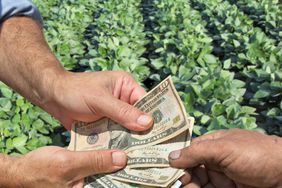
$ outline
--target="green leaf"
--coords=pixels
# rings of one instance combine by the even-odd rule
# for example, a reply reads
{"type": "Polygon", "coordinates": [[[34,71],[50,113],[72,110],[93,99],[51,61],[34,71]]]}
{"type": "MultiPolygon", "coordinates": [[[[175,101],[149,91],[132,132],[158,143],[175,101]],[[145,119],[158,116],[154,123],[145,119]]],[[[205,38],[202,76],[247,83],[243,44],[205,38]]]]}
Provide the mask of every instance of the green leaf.
{"type": "Polygon", "coordinates": [[[240,80],[234,79],[232,82],[232,86],[236,88],[241,88],[245,86],[245,82],[244,82],[240,80]]]}
{"type": "Polygon", "coordinates": [[[22,135],[13,139],[13,146],[16,147],[20,147],[25,146],[26,143],[28,138],[26,137],[28,136],[22,135]]]}
{"type": "Polygon", "coordinates": [[[16,100],[16,105],[20,107],[24,105],[24,100],[21,98],[20,98],[16,100]]]}
{"type": "Polygon", "coordinates": [[[224,61],[224,66],[223,64],[224,69],[229,69],[231,66],[231,59],[228,59],[224,61]]]}
{"type": "Polygon", "coordinates": [[[231,105],[226,108],[227,118],[230,119],[236,119],[238,116],[240,112],[240,109],[238,104],[235,104],[231,105]]]}
{"type": "Polygon", "coordinates": [[[24,146],[20,146],[18,147],[15,148],[22,154],[24,154],[28,153],[28,151],[24,146]]]}
{"type": "Polygon", "coordinates": [[[205,54],[207,55],[204,55],[204,59],[206,63],[211,64],[217,64],[217,60],[214,55],[209,54],[205,54]]]}
{"type": "Polygon", "coordinates": [[[202,123],[200,124],[205,124],[209,122],[210,118],[209,116],[205,115],[204,114],[201,118],[200,122],[202,123]]]}
{"type": "Polygon", "coordinates": [[[241,22],[239,18],[237,16],[235,20],[235,25],[236,27],[240,26],[241,22]]]}
{"type": "Polygon", "coordinates": [[[270,117],[274,117],[279,115],[281,110],[278,108],[273,108],[269,110],[266,115],[270,117]]]}
{"type": "Polygon", "coordinates": [[[44,122],[41,120],[40,119],[36,120],[36,121],[32,123],[32,127],[40,132],[40,133],[47,134],[49,133],[49,130],[44,126],[44,122]]]}
{"type": "Polygon", "coordinates": [[[13,141],[11,138],[8,138],[6,141],[6,149],[13,149],[14,148],[13,141]]]}
{"type": "Polygon", "coordinates": [[[264,98],[270,96],[271,92],[266,90],[259,90],[255,93],[254,98],[264,98]]]}
{"type": "Polygon", "coordinates": [[[2,89],[1,87],[1,92],[3,96],[8,98],[12,98],[13,93],[12,90],[9,89],[5,87],[3,87],[2,89]]]}
{"type": "Polygon", "coordinates": [[[193,133],[194,133],[199,136],[204,134],[209,131],[205,128],[206,127],[195,125],[194,125],[193,129],[193,133]]]}
{"type": "Polygon", "coordinates": [[[235,47],[239,47],[240,46],[240,42],[236,40],[233,40],[233,43],[235,47]]]}
{"type": "Polygon", "coordinates": [[[11,101],[7,98],[0,98],[0,110],[7,112],[9,112],[11,110],[12,106],[12,105],[11,101]]]}
{"type": "Polygon", "coordinates": [[[256,110],[257,109],[249,106],[242,106],[241,109],[241,114],[246,114],[255,115],[256,113],[255,112],[256,110]]]}
{"type": "Polygon", "coordinates": [[[202,112],[198,111],[194,111],[193,113],[194,117],[200,117],[204,114],[202,112]]]}
{"type": "Polygon", "coordinates": [[[160,69],[161,68],[165,65],[161,59],[155,59],[151,61],[151,63],[156,69],[160,69]]]}
{"type": "Polygon", "coordinates": [[[216,103],[212,105],[211,110],[213,116],[218,116],[222,114],[225,110],[225,106],[219,103],[216,103]]]}

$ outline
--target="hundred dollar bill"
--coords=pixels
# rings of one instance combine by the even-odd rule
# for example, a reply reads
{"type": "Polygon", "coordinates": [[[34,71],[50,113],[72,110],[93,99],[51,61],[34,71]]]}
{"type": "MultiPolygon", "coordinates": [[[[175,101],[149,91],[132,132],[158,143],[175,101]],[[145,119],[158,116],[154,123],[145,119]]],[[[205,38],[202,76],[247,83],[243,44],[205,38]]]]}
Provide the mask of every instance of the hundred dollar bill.
{"type": "Polygon", "coordinates": [[[115,149],[122,149],[128,152],[140,148],[158,144],[172,138],[189,129],[189,122],[186,116],[187,114],[179,96],[173,84],[171,77],[168,77],[153,89],[145,96],[134,105],[134,106],[151,115],[154,120],[154,125],[150,130],[142,132],[135,132],[127,130],[122,126],[110,120],[102,120],[98,122],[90,123],[77,122],[73,125],[72,130],[75,138],[71,144],[70,149],[77,150],[78,148],[92,148],[97,146],[96,142],[99,143],[108,143],[108,148],[115,149]],[[101,127],[99,129],[93,128],[97,126],[101,127]],[[80,141],[87,145],[81,145],[80,141]]]}
{"type": "Polygon", "coordinates": [[[128,158],[127,167],[132,168],[138,168],[159,167],[169,167],[169,161],[168,157],[169,153],[175,150],[181,149],[190,145],[192,135],[192,131],[194,122],[194,118],[188,118],[189,123],[190,125],[190,129],[171,139],[163,143],[157,144],[159,145],[150,146],[143,148],[131,151],[128,154],[128,158]]]}

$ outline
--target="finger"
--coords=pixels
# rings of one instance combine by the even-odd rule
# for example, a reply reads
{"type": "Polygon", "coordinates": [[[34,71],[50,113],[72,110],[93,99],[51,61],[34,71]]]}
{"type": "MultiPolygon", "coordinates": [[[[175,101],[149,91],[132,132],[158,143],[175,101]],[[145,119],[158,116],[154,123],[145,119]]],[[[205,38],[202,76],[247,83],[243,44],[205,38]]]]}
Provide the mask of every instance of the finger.
{"type": "Polygon", "coordinates": [[[73,183],[73,184],[72,188],[83,188],[84,184],[84,179],[80,179],[82,180],[79,180],[73,183]]]}
{"type": "Polygon", "coordinates": [[[201,188],[201,184],[198,178],[193,176],[191,182],[185,186],[183,187],[186,188],[201,188]]]}
{"type": "Polygon", "coordinates": [[[130,104],[133,104],[139,100],[145,95],[146,95],[146,93],[145,89],[138,85],[138,86],[135,87],[131,94],[130,99],[130,104]]]}
{"type": "Polygon", "coordinates": [[[214,140],[222,137],[227,131],[226,129],[221,129],[223,130],[220,130],[210,133],[203,135],[193,139],[192,142],[198,142],[208,140],[214,140]]]}
{"type": "MultiPolygon", "coordinates": [[[[210,183],[209,183],[204,186],[202,187],[205,188],[217,188],[215,186],[210,183]]],[[[228,186],[228,188],[229,188],[229,187],[228,186]]]]}
{"type": "Polygon", "coordinates": [[[191,144],[190,146],[183,149],[174,151],[169,154],[169,160],[170,164],[172,167],[181,168],[192,168],[203,164],[214,170],[221,170],[218,166],[218,164],[222,158],[225,155],[222,155],[222,150],[224,150],[225,145],[220,142],[213,140],[208,140],[206,141],[196,142],[191,144]]]}
{"type": "Polygon", "coordinates": [[[117,98],[123,101],[128,103],[133,104],[142,97],[146,94],[146,92],[134,79],[130,74],[122,71],[123,72],[118,72],[115,72],[117,77],[114,80],[114,82],[113,95],[117,98]]]}
{"type": "Polygon", "coordinates": [[[125,127],[131,130],[138,131],[143,131],[148,129],[152,126],[153,122],[153,121],[152,117],[138,109],[129,104],[117,99],[112,96],[106,96],[102,98],[101,98],[99,102],[103,105],[97,105],[93,104],[97,107],[97,112],[98,112],[119,123],[125,127]]]}
{"type": "Polygon", "coordinates": [[[209,180],[207,172],[207,170],[202,164],[201,166],[194,168],[192,172],[192,176],[196,176],[199,180],[201,184],[201,185],[205,185],[207,184],[209,180]]]}
{"type": "Polygon", "coordinates": [[[81,179],[88,176],[103,173],[107,173],[116,171],[123,168],[126,164],[127,162],[127,158],[126,154],[122,151],[116,150],[98,150],[94,151],[74,152],[70,152],[68,156],[70,168],[70,171],[73,172],[73,177],[77,177],[74,179],[81,179]]]}
{"type": "Polygon", "coordinates": [[[235,182],[234,183],[236,188],[255,188],[255,187],[243,184],[235,182]]]}
{"type": "Polygon", "coordinates": [[[211,183],[216,187],[221,187],[236,188],[236,186],[232,180],[228,178],[225,174],[219,172],[208,170],[208,175],[211,183]]]}
{"type": "Polygon", "coordinates": [[[60,121],[65,128],[70,131],[73,123],[74,121],[71,119],[70,118],[61,120],[60,121]]]}
{"type": "Polygon", "coordinates": [[[126,77],[122,79],[122,82],[120,88],[121,86],[120,90],[119,99],[127,103],[130,103],[130,99],[131,95],[133,92],[133,91],[137,85],[135,81],[130,77],[126,77]]]}
{"type": "Polygon", "coordinates": [[[185,174],[179,179],[182,183],[182,185],[186,185],[190,182],[192,178],[190,173],[186,171],[185,170],[185,174]]]}

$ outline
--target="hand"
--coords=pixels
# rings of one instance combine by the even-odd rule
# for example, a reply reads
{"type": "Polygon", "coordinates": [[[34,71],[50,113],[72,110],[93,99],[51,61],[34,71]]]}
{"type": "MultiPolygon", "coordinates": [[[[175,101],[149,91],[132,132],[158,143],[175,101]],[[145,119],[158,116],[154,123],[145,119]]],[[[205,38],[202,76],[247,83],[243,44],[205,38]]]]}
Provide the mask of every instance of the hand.
{"type": "Polygon", "coordinates": [[[81,188],[83,187],[84,179],[85,177],[101,173],[107,173],[119,170],[125,166],[127,161],[126,153],[116,150],[102,150],[79,152],[75,152],[69,151],[63,148],[50,146],[51,147],[45,147],[35,150],[16,160],[12,166],[16,168],[13,179],[11,187],[50,187],[54,188],[56,187],[60,188],[64,187],[81,188]]]}
{"type": "Polygon", "coordinates": [[[134,81],[130,74],[120,71],[113,71],[89,73],[72,73],[64,70],[64,69],[49,48],[44,38],[41,28],[33,19],[25,17],[15,17],[7,19],[1,26],[0,45],[0,55],[1,59],[0,64],[0,80],[10,86],[34,104],[39,106],[59,120],[66,128],[70,129],[73,121],[78,120],[88,122],[97,120],[105,116],[123,125],[127,128],[136,131],[143,131],[150,128],[152,124],[152,118],[139,110],[133,107],[132,104],[142,97],[145,93],[144,89],[134,81]],[[18,55],[13,54],[16,50],[18,55]]]}
{"type": "Polygon", "coordinates": [[[78,73],[64,72],[54,83],[53,91],[54,90],[52,103],[45,106],[44,109],[61,121],[66,128],[70,129],[71,125],[74,120],[89,122],[97,120],[105,116],[121,124],[130,130],[139,131],[149,129],[153,122],[152,118],[138,109],[134,108],[132,105],[143,96],[146,92],[128,73],[121,71],[102,71],[104,72],[86,73],[78,73]]]}
{"type": "Polygon", "coordinates": [[[185,181],[186,187],[240,187],[282,187],[282,139],[275,136],[268,136],[257,132],[235,129],[233,130],[223,130],[219,131],[199,137],[193,140],[192,144],[188,147],[181,150],[172,152],[169,157],[171,166],[179,168],[189,169],[193,168],[192,172],[188,173],[180,180],[185,181]]]}

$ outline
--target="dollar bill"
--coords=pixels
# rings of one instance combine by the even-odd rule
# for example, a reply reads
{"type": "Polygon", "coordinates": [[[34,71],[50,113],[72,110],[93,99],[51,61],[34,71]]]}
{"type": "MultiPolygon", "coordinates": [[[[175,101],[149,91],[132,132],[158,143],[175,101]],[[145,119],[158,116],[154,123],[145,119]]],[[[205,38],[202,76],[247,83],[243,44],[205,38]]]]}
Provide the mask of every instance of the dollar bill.
{"type": "Polygon", "coordinates": [[[174,137],[178,135],[189,128],[189,124],[187,120],[187,115],[186,111],[178,94],[173,84],[171,77],[169,76],[153,89],[144,97],[135,104],[134,106],[145,112],[149,114],[153,117],[154,121],[154,125],[152,129],[148,131],[141,133],[137,132],[130,132],[130,138],[129,145],[125,146],[122,146],[122,149],[125,149],[129,151],[144,147],[145,146],[155,145],[161,143],[174,137]]]}
{"type": "Polygon", "coordinates": [[[92,123],[76,122],[72,127],[71,138],[71,142],[68,149],[75,151],[82,151],[104,149],[121,149],[127,152],[129,160],[126,168],[110,175],[88,177],[86,183],[85,187],[166,187],[172,185],[179,177],[183,175],[183,170],[175,169],[168,167],[168,154],[173,150],[180,149],[189,145],[190,143],[194,119],[187,116],[183,105],[176,91],[172,82],[171,77],[168,77],[134,105],[136,107],[149,114],[154,118],[154,125],[150,130],[142,132],[136,132],[127,130],[121,125],[109,119],[105,118],[92,123]]]}
{"type": "Polygon", "coordinates": [[[128,160],[127,167],[132,168],[138,168],[159,167],[168,167],[169,165],[169,161],[168,157],[169,153],[175,150],[181,149],[190,145],[192,135],[192,131],[194,122],[194,118],[188,118],[189,123],[190,125],[190,129],[171,139],[163,143],[157,144],[159,145],[150,146],[143,148],[131,151],[128,154],[128,160]]]}
{"type": "MultiPolygon", "coordinates": [[[[91,176],[86,178],[85,180],[85,184],[84,188],[156,188],[160,186],[153,186],[141,185],[132,183],[128,183],[117,181],[112,179],[106,175],[102,176],[91,176]]],[[[169,187],[174,188],[179,188],[183,185],[182,184],[178,179],[176,182],[171,184],[169,187]]]]}
{"type": "Polygon", "coordinates": [[[157,187],[141,185],[132,183],[128,183],[117,181],[112,179],[106,175],[102,176],[91,176],[85,179],[85,184],[84,188],[155,188],[157,187]]]}
{"type": "Polygon", "coordinates": [[[189,123],[185,109],[170,77],[168,77],[158,85],[143,98],[134,105],[136,107],[149,114],[154,118],[154,126],[150,130],[142,132],[135,132],[127,130],[122,126],[110,120],[106,120],[104,119],[100,121],[92,123],[76,122],[73,126],[72,131],[75,138],[70,147],[77,151],[78,147],[89,148],[96,147],[98,143],[108,143],[110,149],[122,149],[128,152],[140,148],[158,144],[170,139],[178,135],[189,128],[189,123]],[[78,142],[85,142],[90,146],[82,145],[78,142]],[[99,125],[99,129],[94,128],[99,125]]]}
{"type": "MultiPolygon", "coordinates": [[[[145,148],[138,149],[128,152],[128,162],[127,164],[129,168],[136,168],[159,167],[169,167],[168,156],[171,151],[183,148],[190,145],[193,123],[194,125],[194,118],[187,118],[187,119],[191,128],[177,136],[163,143],[157,145],[144,147],[145,148]]],[[[78,134],[72,133],[72,139],[68,149],[75,151],[81,151],[103,149],[114,148],[110,142],[111,132],[107,131],[107,126],[104,126],[110,121],[107,119],[103,119],[96,122],[85,125],[77,124],[75,132],[78,134]]]]}
{"type": "Polygon", "coordinates": [[[117,180],[122,182],[126,182],[140,184],[149,186],[166,187],[172,183],[172,182],[180,177],[184,174],[183,170],[171,168],[170,167],[168,168],[150,168],[139,170],[141,169],[134,169],[126,168],[115,173],[109,175],[112,179],[117,180]]]}

